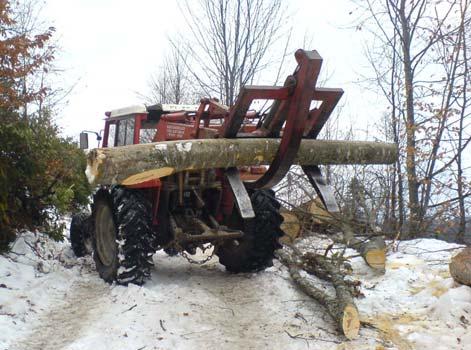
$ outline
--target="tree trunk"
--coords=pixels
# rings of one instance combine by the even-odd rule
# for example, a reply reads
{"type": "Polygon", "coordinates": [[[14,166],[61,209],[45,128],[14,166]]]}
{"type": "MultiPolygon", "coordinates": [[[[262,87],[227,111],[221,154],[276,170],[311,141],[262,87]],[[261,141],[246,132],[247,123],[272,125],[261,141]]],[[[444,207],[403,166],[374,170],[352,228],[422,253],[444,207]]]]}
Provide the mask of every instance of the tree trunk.
{"type": "MultiPolygon", "coordinates": [[[[469,106],[468,95],[468,84],[469,80],[468,61],[468,54],[467,37],[465,34],[462,36],[463,54],[463,65],[464,69],[463,80],[463,86],[462,105],[460,113],[458,137],[457,160],[456,159],[457,167],[457,188],[459,208],[459,214],[460,218],[459,229],[457,236],[457,241],[463,244],[466,231],[466,213],[464,192],[463,161],[463,151],[467,147],[463,138],[465,129],[464,125],[466,114],[466,110],[469,106]]],[[[464,17],[468,9],[468,3],[464,2],[464,7],[461,7],[462,19],[460,28],[461,32],[466,33],[466,30],[464,22],[464,17]]]]}
{"type": "MultiPolygon", "coordinates": [[[[276,153],[280,143],[280,139],[207,139],[161,142],[91,150],[88,156],[88,163],[86,172],[89,182],[95,185],[100,184],[104,185],[113,184],[132,185],[159,178],[187,170],[199,170],[203,169],[236,167],[254,165],[270,164],[276,153]]],[[[314,140],[302,140],[295,163],[305,165],[330,164],[390,164],[396,160],[396,146],[392,144],[373,142],[334,141],[314,140]]]]}
{"type": "Polygon", "coordinates": [[[414,74],[412,66],[411,49],[411,41],[409,21],[406,12],[406,0],[401,0],[399,11],[399,18],[402,31],[402,45],[403,57],[404,77],[406,104],[406,141],[407,145],[406,152],[406,168],[408,184],[409,202],[408,204],[410,213],[409,224],[409,234],[415,236],[418,231],[420,221],[419,192],[418,194],[419,185],[417,180],[416,163],[416,133],[414,102],[414,88],[413,86],[414,74]]]}

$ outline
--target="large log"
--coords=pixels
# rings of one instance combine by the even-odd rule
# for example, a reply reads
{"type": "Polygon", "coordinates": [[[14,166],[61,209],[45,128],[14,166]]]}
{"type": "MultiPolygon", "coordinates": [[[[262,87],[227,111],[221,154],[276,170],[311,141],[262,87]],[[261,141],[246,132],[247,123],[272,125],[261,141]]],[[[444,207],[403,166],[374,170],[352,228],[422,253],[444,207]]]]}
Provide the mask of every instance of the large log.
{"type": "MultiPolygon", "coordinates": [[[[131,185],[166,176],[185,170],[194,170],[214,168],[224,168],[244,166],[270,164],[274,158],[280,143],[280,139],[255,139],[251,138],[239,139],[208,139],[162,142],[110,148],[102,148],[91,150],[88,155],[87,176],[90,184],[116,184],[131,185]]],[[[336,141],[314,140],[302,140],[295,163],[305,165],[364,164],[389,164],[396,161],[396,148],[394,144],[374,142],[336,141]]]]}

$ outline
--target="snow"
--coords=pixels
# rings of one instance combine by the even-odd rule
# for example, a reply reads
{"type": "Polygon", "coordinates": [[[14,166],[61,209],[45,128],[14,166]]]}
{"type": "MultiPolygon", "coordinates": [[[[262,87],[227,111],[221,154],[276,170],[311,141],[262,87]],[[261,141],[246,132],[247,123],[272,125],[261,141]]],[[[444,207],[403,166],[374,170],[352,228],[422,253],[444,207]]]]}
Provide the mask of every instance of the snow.
{"type": "Polygon", "coordinates": [[[190,141],[186,141],[188,142],[179,142],[175,144],[176,148],[178,152],[190,152],[192,148],[192,142],[190,141]]]}
{"type": "Polygon", "coordinates": [[[390,322],[399,332],[401,337],[410,348],[423,349],[464,349],[471,345],[471,333],[467,330],[468,324],[471,319],[471,287],[457,285],[450,276],[448,266],[451,256],[459,251],[459,245],[446,243],[435,239],[420,239],[412,241],[400,242],[396,251],[388,255],[385,275],[374,276],[358,258],[354,260],[353,269],[358,276],[364,275],[362,291],[366,297],[357,301],[359,311],[369,319],[380,323],[390,322]]]}
{"type": "MultiPolygon", "coordinates": [[[[334,324],[322,307],[299,291],[292,283],[286,268],[276,261],[273,267],[256,274],[227,274],[215,259],[201,266],[190,264],[182,257],[169,257],[159,252],[154,257],[154,267],[151,280],[141,287],[133,285],[127,287],[105,284],[96,274],[92,257],[75,259],[67,241],[53,242],[39,234],[25,233],[15,243],[12,253],[0,258],[0,349],[134,349],[368,349],[466,349],[471,347],[471,333],[467,329],[471,320],[471,288],[455,284],[448,273],[448,260],[459,251],[459,246],[432,239],[427,239],[396,243],[392,245],[385,274],[374,274],[359,257],[352,258],[353,278],[361,280],[364,297],[356,300],[363,324],[358,340],[349,342],[337,334],[334,324]]],[[[309,237],[300,242],[313,245],[309,237]]]]}
{"type": "Polygon", "coordinates": [[[158,151],[166,151],[167,149],[167,144],[163,143],[160,143],[155,145],[155,149],[158,151]]]}

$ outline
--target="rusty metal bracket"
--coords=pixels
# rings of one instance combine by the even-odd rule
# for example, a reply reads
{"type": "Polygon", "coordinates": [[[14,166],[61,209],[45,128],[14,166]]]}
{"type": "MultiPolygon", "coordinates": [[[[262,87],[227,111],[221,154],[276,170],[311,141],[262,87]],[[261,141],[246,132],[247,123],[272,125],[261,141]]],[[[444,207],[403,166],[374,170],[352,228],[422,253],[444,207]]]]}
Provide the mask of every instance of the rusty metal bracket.
{"type": "Polygon", "coordinates": [[[303,166],[302,168],[308,178],[309,181],[316,191],[317,194],[321,200],[328,212],[336,213],[340,211],[336,200],[334,194],[333,188],[328,184],[319,167],[317,166],[303,166]]]}
{"type": "Polygon", "coordinates": [[[315,88],[322,64],[322,57],[315,51],[310,51],[298,50],[295,54],[298,66],[293,76],[296,80],[296,85],[293,93],[288,100],[282,101],[273,119],[275,125],[281,127],[283,119],[286,121],[284,126],[283,133],[278,151],[267,172],[255,182],[248,183],[247,186],[251,188],[270,188],[276,185],[286,174],[293,163],[298,151],[304,132],[305,126],[309,116],[310,106],[314,96],[315,88]]]}
{"type": "Polygon", "coordinates": [[[230,138],[236,137],[248,110],[253,100],[258,99],[269,99],[286,100],[290,95],[290,90],[288,87],[266,86],[245,86],[241,88],[235,104],[230,110],[229,114],[222,127],[221,137],[230,138]]]}
{"type": "Polygon", "coordinates": [[[231,187],[233,193],[241,216],[243,219],[247,219],[254,218],[255,216],[251,201],[246,188],[240,177],[238,168],[232,167],[225,170],[225,174],[231,187]]]}
{"type": "MultiPolygon", "coordinates": [[[[267,171],[255,181],[242,183],[237,168],[224,170],[239,209],[242,218],[251,218],[255,215],[246,189],[272,188],[286,175],[294,161],[303,138],[316,139],[319,133],[343,94],[343,89],[320,88],[316,86],[323,60],[316,50],[306,51],[301,49],[296,51],[295,56],[298,65],[293,74],[288,76],[283,86],[245,86],[241,88],[235,104],[230,108],[222,105],[215,99],[203,99],[195,117],[195,125],[194,138],[207,137],[207,135],[200,132],[200,123],[203,118],[205,127],[210,127],[210,119],[216,117],[224,117],[224,122],[216,137],[226,138],[249,137],[280,137],[280,145],[276,154],[267,171]],[[269,113],[261,121],[255,130],[248,132],[241,132],[242,123],[248,116],[248,110],[255,99],[274,100],[269,113]],[[312,100],[320,102],[316,108],[311,109],[312,100]]],[[[331,193],[323,182],[318,168],[306,168],[306,173],[310,177],[310,181],[323,198],[325,203],[333,210],[338,209],[331,193]]]]}
{"type": "Polygon", "coordinates": [[[322,101],[322,104],[317,108],[311,110],[305,130],[304,137],[309,138],[317,138],[318,135],[334,109],[338,103],[344,92],[343,89],[329,88],[316,88],[314,94],[313,98],[318,101],[322,101]]]}

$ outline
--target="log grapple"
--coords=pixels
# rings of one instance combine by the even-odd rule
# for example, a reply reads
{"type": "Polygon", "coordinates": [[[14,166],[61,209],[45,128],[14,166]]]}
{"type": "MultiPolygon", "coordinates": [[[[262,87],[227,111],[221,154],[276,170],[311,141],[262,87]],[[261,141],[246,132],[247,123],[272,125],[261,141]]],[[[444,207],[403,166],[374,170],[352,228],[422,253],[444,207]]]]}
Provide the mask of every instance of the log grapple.
{"type": "MultiPolygon", "coordinates": [[[[317,52],[301,50],[295,52],[297,67],[293,74],[287,77],[283,86],[242,86],[234,106],[227,107],[215,99],[203,98],[198,106],[160,105],[122,109],[106,113],[102,148],[92,149],[88,155],[87,175],[90,183],[98,187],[94,197],[89,235],[93,242],[93,253],[98,272],[103,279],[120,283],[142,283],[151,276],[152,254],[161,248],[171,255],[178,253],[188,256],[196,253],[196,248],[207,249],[209,244],[227,270],[233,272],[247,272],[261,270],[271,265],[275,250],[280,247],[277,239],[282,236],[280,206],[272,189],[282,180],[293,164],[299,165],[327,210],[334,212],[339,211],[333,191],[322,175],[319,164],[390,163],[395,162],[396,148],[390,144],[367,142],[322,141],[316,139],[343,94],[343,90],[316,86],[323,60],[317,52]],[[252,109],[259,102],[271,102],[271,107],[263,113],[252,109]]],[[[80,229],[80,237],[86,236],[80,229]]]]}

